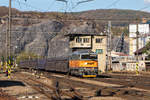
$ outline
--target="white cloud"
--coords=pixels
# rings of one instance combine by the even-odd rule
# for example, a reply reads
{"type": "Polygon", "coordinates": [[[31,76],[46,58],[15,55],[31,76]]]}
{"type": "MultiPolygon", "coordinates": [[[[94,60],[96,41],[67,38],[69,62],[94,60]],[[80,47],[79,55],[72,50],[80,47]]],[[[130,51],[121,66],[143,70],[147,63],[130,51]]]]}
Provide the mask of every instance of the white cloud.
{"type": "Polygon", "coordinates": [[[150,3],[150,0],[144,0],[144,2],[149,3],[150,3]]]}

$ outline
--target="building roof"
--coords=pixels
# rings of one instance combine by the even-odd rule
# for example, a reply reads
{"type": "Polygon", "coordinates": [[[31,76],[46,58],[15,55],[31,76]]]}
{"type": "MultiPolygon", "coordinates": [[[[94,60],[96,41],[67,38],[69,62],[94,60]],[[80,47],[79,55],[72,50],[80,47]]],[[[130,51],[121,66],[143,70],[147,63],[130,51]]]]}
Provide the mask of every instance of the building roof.
{"type": "Polygon", "coordinates": [[[66,36],[108,36],[104,33],[92,33],[94,32],[88,33],[79,33],[73,32],[75,33],[71,32],[65,35],[66,36]]]}
{"type": "Polygon", "coordinates": [[[142,47],[144,48],[139,49],[134,52],[135,55],[139,54],[143,54],[144,49],[145,50],[149,50],[150,48],[150,46],[145,47],[147,46],[142,47]]]}
{"type": "Polygon", "coordinates": [[[116,57],[117,56],[128,56],[130,55],[120,52],[111,52],[111,55],[116,57]]]}

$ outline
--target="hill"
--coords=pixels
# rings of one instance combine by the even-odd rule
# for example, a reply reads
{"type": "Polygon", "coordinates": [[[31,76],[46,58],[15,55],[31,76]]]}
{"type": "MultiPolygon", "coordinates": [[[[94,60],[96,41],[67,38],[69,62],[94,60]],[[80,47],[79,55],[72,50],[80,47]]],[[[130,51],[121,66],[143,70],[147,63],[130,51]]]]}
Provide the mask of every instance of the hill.
{"type": "MultiPolygon", "coordinates": [[[[150,18],[150,13],[141,11],[131,10],[112,9],[102,9],[92,10],[80,12],[67,13],[55,12],[41,12],[27,11],[23,12],[25,11],[20,11],[16,9],[13,8],[12,10],[14,18],[15,17],[21,17],[25,18],[25,17],[29,18],[52,19],[81,19],[81,18],[84,19],[97,19],[101,21],[102,22],[108,21],[108,20],[122,24],[128,24],[129,22],[133,22],[132,23],[136,21],[141,19],[142,18],[150,18]]],[[[8,8],[3,6],[1,7],[0,8],[0,17],[2,17],[8,15],[8,8]]]]}
{"type": "MultiPolygon", "coordinates": [[[[0,17],[7,16],[8,15],[8,11],[9,11],[8,7],[2,6],[0,6],[0,17]]],[[[14,8],[12,10],[13,14],[20,13],[20,11],[14,8]]]]}
{"type": "Polygon", "coordinates": [[[101,19],[99,18],[106,19],[137,19],[145,17],[143,18],[149,18],[150,14],[150,13],[141,11],[132,10],[128,10],[114,9],[96,9],[98,10],[94,10],[79,12],[78,15],[79,13],[78,17],[80,14],[80,17],[82,17],[96,19],[101,19]]]}

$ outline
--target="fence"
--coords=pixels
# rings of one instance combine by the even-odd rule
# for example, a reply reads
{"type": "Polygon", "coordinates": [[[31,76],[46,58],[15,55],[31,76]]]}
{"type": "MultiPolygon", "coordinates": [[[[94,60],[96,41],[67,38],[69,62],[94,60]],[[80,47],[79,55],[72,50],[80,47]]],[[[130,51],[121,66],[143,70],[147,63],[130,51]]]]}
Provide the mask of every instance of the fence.
{"type": "MultiPolygon", "coordinates": [[[[123,62],[117,61],[119,62],[113,62],[112,65],[112,70],[115,71],[146,71],[147,67],[147,62],[143,61],[139,61],[139,63],[134,62],[136,61],[130,62],[132,61],[128,62],[123,62]]],[[[149,61],[149,63],[150,63],[150,62],[149,61]]]]}

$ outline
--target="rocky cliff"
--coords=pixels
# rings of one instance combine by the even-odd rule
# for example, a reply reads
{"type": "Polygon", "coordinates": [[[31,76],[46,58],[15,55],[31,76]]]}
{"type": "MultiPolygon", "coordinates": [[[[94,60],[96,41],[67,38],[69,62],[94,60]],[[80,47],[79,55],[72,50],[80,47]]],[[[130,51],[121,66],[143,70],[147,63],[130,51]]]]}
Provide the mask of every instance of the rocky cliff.
{"type": "MultiPolygon", "coordinates": [[[[104,28],[103,25],[98,24],[94,22],[90,22],[85,21],[81,22],[68,22],[52,20],[42,20],[38,23],[37,23],[30,25],[27,26],[23,24],[24,25],[18,25],[14,24],[12,25],[11,42],[11,52],[14,54],[18,54],[22,52],[28,52],[33,53],[39,56],[51,58],[52,57],[66,57],[71,52],[69,48],[69,46],[68,37],[66,37],[63,35],[70,33],[88,33],[95,32],[100,33],[104,32],[104,28]]],[[[0,47],[1,45],[0,54],[2,55],[6,53],[4,53],[6,50],[5,46],[6,40],[6,24],[1,24],[0,27],[0,47]]]]}

